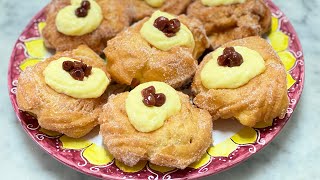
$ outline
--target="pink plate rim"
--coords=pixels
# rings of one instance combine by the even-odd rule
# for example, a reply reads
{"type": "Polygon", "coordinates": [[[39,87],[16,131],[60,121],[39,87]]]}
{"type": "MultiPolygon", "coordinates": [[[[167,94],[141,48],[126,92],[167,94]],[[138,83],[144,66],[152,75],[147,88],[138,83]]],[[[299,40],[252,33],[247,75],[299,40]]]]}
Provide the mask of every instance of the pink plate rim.
{"type": "MultiPolygon", "coordinates": [[[[194,173],[196,172],[189,173],[185,170],[173,172],[170,177],[176,174],[183,174],[178,179],[182,178],[187,179],[194,179],[208,176],[222,172],[235,166],[251,157],[254,153],[258,152],[265,147],[279,134],[281,130],[290,118],[300,99],[303,89],[305,79],[304,58],[302,48],[297,34],[289,20],[271,0],[265,0],[275,16],[282,15],[284,25],[281,24],[281,30],[286,31],[291,40],[289,48],[290,52],[296,54],[297,61],[295,67],[290,70],[290,74],[298,81],[287,91],[290,98],[290,110],[284,118],[279,120],[279,125],[277,125],[278,129],[267,133],[265,133],[266,143],[262,145],[255,144],[251,145],[257,150],[253,153],[244,153],[240,155],[242,157],[236,158],[231,163],[219,164],[218,168],[216,167],[212,168],[214,163],[213,161],[206,165],[207,171],[200,173],[194,173]]],[[[15,112],[24,130],[43,150],[60,162],[78,171],[98,178],[124,179],[118,174],[111,174],[101,173],[101,171],[93,172],[88,169],[77,166],[75,162],[66,158],[55,152],[55,149],[49,147],[49,144],[44,144],[44,141],[40,141],[36,138],[35,133],[31,131],[27,128],[26,115],[19,110],[17,105],[16,98],[14,91],[16,90],[16,84],[12,83],[17,80],[20,72],[14,67],[18,64],[15,64],[17,55],[16,53],[18,44],[22,42],[18,39],[12,52],[8,68],[8,87],[10,99],[15,112]]],[[[33,17],[20,36],[29,30],[33,26],[38,18],[44,16],[44,8],[33,17]]],[[[196,169],[192,169],[192,171],[199,171],[196,169]]]]}

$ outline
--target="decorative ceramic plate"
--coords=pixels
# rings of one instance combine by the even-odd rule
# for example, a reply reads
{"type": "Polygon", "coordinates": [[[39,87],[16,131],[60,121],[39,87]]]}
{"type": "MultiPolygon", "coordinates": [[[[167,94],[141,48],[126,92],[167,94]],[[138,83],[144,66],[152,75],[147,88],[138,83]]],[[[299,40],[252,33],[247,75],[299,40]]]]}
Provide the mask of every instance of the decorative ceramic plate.
{"type": "Polygon", "coordinates": [[[52,54],[44,47],[41,35],[41,31],[45,25],[46,16],[43,10],[38,13],[31,21],[20,36],[13,50],[9,65],[8,76],[8,84],[10,96],[14,109],[22,126],[31,138],[48,153],[61,162],[83,173],[100,178],[127,179],[162,179],[185,178],[192,179],[212,175],[227,169],[245,160],[264,147],[278,134],[289,119],[295,108],[302,92],[304,80],[304,62],[302,50],[297,34],[287,18],[270,0],[266,0],[267,5],[269,6],[272,12],[272,30],[266,38],[277,52],[286,67],[288,83],[287,86],[290,103],[285,116],[266,123],[259,123],[254,128],[245,127],[234,121],[218,121],[214,122],[214,143],[207,151],[200,161],[192,164],[187,168],[183,170],[157,166],[147,162],[141,162],[134,167],[128,167],[114,159],[102,146],[102,139],[98,133],[99,129],[97,128],[84,138],[78,139],[73,139],[61,134],[55,132],[51,132],[39,127],[37,120],[30,115],[18,109],[16,99],[16,92],[17,80],[21,72],[25,70],[28,66],[32,66],[48,57],[52,54]]]}

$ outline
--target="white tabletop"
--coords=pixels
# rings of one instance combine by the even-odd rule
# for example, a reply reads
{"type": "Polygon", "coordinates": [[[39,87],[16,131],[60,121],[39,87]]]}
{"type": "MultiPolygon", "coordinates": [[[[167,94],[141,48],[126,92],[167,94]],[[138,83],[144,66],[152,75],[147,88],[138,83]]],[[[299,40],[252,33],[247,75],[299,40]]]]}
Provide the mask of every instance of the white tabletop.
{"type": "MultiPolygon", "coordinates": [[[[302,97],[291,119],[276,139],[264,149],[254,155],[248,160],[229,170],[208,178],[217,180],[228,179],[247,180],[264,179],[268,180],[287,179],[320,179],[320,171],[317,166],[320,160],[320,124],[320,102],[319,98],[320,90],[320,42],[319,30],[320,28],[320,0],[314,0],[306,1],[298,0],[273,0],[289,18],[294,26],[300,38],[304,50],[306,69],[306,77],[305,86],[302,97]]],[[[0,76],[0,112],[1,116],[0,125],[0,139],[2,144],[0,154],[0,165],[1,179],[13,179],[54,180],[59,179],[63,180],[74,179],[95,179],[75,171],[55,160],[37,146],[22,129],[11,106],[8,94],[7,85],[7,71],[9,58],[15,42],[17,38],[32,17],[50,1],[48,0],[0,0],[0,72],[3,76],[0,76]]]]}

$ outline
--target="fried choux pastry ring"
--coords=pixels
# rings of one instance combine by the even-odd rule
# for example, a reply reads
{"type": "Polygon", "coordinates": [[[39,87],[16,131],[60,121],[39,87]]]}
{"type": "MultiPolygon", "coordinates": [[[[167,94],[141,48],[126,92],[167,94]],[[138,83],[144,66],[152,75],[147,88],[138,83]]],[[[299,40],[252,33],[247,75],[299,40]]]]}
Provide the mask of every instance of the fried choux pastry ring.
{"type": "Polygon", "coordinates": [[[180,87],[192,78],[196,70],[197,64],[197,59],[209,45],[205,32],[201,24],[198,20],[188,18],[184,15],[176,17],[167,13],[158,11],[153,14],[151,18],[147,18],[135,24],[131,27],[117,35],[114,39],[110,40],[107,47],[104,51],[108,60],[107,67],[108,72],[117,83],[130,85],[135,79],[142,83],[152,81],[159,81],[167,83],[175,88],[180,87]],[[165,29],[160,30],[153,25],[157,19],[166,27],[166,23],[177,23],[173,26],[180,27],[170,33],[164,33],[165,29]]]}
{"type": "Polygon", "coordinates": [[[100,133],[103,137],[103,141],[105,146],[112,155],[118,160],[129,166],[133,166],[142,160],[148,160],[152,163],[158,165],[183,169],[192,163],[200,159],[212,142],[212,122],[210,114],[207,111],[196,108],[191,104],[187,95],[177,91],[168,85],[162,82],[148,82],[138,86],[130,92],[126,92],[118,95],[112,95],[109,99],[108,103],[104,106],[99,121],[101,124],[100,129],[100,133]]]}
{"type": "Polygon", "coordinates": [[[201,63],[197,71],[192,85],[192,89],[195,94],[194,103],[199,107],[208,110],[212,116],[214,120],[234,118],[238,120],[244,125],[252,127],[257,123],[261,121],[269,121],[277,117],[284,115],[288,106],[286,71],[279,57],[266,40],[259,37],[250,37],[244,39],[233,41],[223,45],[222,47],[207,55],[201,63]]]}
{"type": "Polygon", "coordinates": [[[35,116],[38,120],[39,124],[42,128],[62,133],[70,137],[77,138],[84,136],[92,130],[98,123],[98,116],[102,111],[102,107],[106,100],[103,95],[110,81],[110,78],[106,71],[105,62],[94,52],[86,46],[83,45],[74,50],[59,53],[32,67],[30,67],[20,74],[18,81],[17,94],[17,101],[19,109],[26,111],[35,116]]]}
{"type": "Polygon", "coordinates": [[[133,19],[134,21],[138,21],[148,16],[151,16],[155,11],[159,10],[173,14],[178,15],[184,13],[188,6],[191,2],[191,0],[132,0],[132,6],[131,6],[133,13],[133,19]]]}
{"type": "Polygon", "coordinates": [[[262,35],[270,30],[271,24],[271,12],[263,0],[233,0],[225,1],[203,0],[196,0],[189,6],[187,12],[188,16],[198,18],[204,25],[208,36],[213,47],[216,48],[227,42],[238,39],[245,38],[245,37],[262,35]]]}
{"type": "Polygon", "coordinates": [[[129,8],[130,4],[130,0],[56,0],[52,0],[46,8],[46,13],[47,17],[46,21],[46,25],[42,32],[46,47],[60,51],[72,50],[83,44],[87,45],[97,53],[102,55],[102,50],[106,47],[107,41],[114,37],[118,33],[130,25],[132,20],[131,10],[129,8]]]}

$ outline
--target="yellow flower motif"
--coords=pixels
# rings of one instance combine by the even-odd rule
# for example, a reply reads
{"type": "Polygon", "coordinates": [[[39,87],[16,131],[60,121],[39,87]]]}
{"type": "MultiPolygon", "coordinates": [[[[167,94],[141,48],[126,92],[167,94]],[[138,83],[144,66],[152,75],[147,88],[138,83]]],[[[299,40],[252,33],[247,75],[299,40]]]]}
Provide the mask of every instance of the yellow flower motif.
{"type": "Polygon", "coordinates": [[[43,128],[40,128],[39,131],[45,134],[53,137],[58,136],[59,136],[61,135],[62,134],[54,131],[47,130],[43,128]]]}
{"type": "Polygon", "coordinates": [[[253,128],[247,127],[243,127],[245,128],[241,129],[238,133],[231,137],[231,140],[234,140],[232,141],[238,144],[247,144],[254,143],[257,139],[257,133],[253,128]]]}
{"type": "Polygon", "coordinates": [[[140,171],[146,166],[147,162],[148,161],[141,161],[136,165],[132,167],[128,166],[117,160],[115,162],[116,166],[124,172],[129,173],[139,172],[140,171]]]}
{"type": "Polygon", "coordinates": [[[161,166],[155,165],[151,163],[149,163],[149,167],[152,169],[162,173],[164,173],[174,170],[175,168],[161,166]]]}
{"type": "MultiPolygon", "coordinates": [[[[258,133],[254,128],[263,128],[267,127],[272,126],[273,122],[273,120],[269,122],[260,122],[253,128],[247,127],[246,127],[242,125],[236,121],[230,121],[232,120],[228,121],[220,121],[218,125],[217,123],[216,125],[222,127],[234,127],[230,129],[225,129],[221,131],[214,132],[214,138],[218,143],[213,145],[213,146],[208,149],[208,153],[210,156],[217,157],[229,157],[231,153],[233,153],[239,146],[248,145],[255,143],[258,139],[258,133]]],[[[194,166],[192,167],[198,168],[204,165],[210,161],[210,157],[209,159],[206,155],[198,162],[193,164],[198,164],[198,166],[194,166]]]]}
{"type": "Polygon", "coordinates": [[[38,58],[42,58],[45,57],[47,51],[44,45],[44,42],[42,38],[38,38],[40,39],[35,39],[27,40],[25,43],[27,51],[30,57],[38,58]]]}
{"type": "Polygon", "coordinates": [[[62,143],[62,147],[65,149],[73,149],[78,150],[83,149],[91,145],[93,143],[87,140],[81,139],[79,139],[71,138],[67,136],[64,135],[59,138],[62,143]]]}
{"type": "MultiPolygon", "coordinates": [[[[147,161],[141,161],[136,165],[132,167],[127,166],[114,158],[102,145],[98,145],[95,141],[101,141],[101,137],[97,131],[93,132],[84,138],[74,139],[56,132],[49,131],[42,128],[39,130],[46,135],[55,137],[60,135],[59,139],[62,143],[62,148],[65,149],[83,150],[83,156],[86,160],[92,164],[97,166],[101,166],[106,165],[114,161],[116,166],[122,171],[127,173],[131,173],[138,172],[145,168],[147,164],[148,164],[149,168],[162,173],[166,173],[175,170],[175,168],[164,167],[152,164],[153,163],[147,163],[147,161]]],[[[209,148],[206,154],[197,162],[195,162],[187,167],[198,169],[204,166],[210,162],[211,156],[216,157],[228,157],[232,152],[236,150],[239,145],[252,144],[257,140],[257,132],[253,128],[245,127],[241,125],[235,125],[240,127],[237,134],[236,132],[230,137],[226,137],[230,135],[226,135],[225,140],[209,148]]],[[[257,125],[258,128],[263,128],[262,126],[266,127],[272,125],[272,122],[264,123],[266,122],[258,124],[257,125]]],[[[227,123],[227,121],[223,121],[222,123],[227,123]]],[[[225,124],[225,126],[230,125],[230,124],[225,124]]]]}
{"type": "Polygon", "coordinates": [[[21,62],[20,66],[19,66],[22,71],[23,71],[28,67],[29,67],[33,66],[42,61],[42,59],[32,58],[28,58],[26,59],[22,62],[21,62]]]}
{"type": "Polygon", "coordinates": [[[296,59],[292,54],[293,53],[291,53],[287,51],[282,51],[284,52],[279,52],[278,54],[284,65],[287,71],[288,71],[295,65],[296,59]]]}
{"type": "Polygon", "coordinates": [[[42,22],[38,23],[38,29],[40,33],[41,35],[42,33],[42,31],[46,25],[46,23],[45,22],[42,22]]]}
{"type": "MultiPolygon", "coordinates": [[[[284,65],[287,71],[288,71],[295,65],[296,61],[296,59],[291,52],[288,51],[289,43],[289,36],[280,31],[279,30],[279,19],[275,18],[277,17],[272,17],[272,21],[271,32],[268,37],[273,48],[275,49],[284,65]]],[[[296,80],[291,76],[289,72],[287,72],[287,87],[288,89],[293,86],[296,82],[296,80]]]]}
{"type": "Polygon", "coordinates": [[[296,81],[288,72],[287,74],[287,89],[291,89],[289,88],[292,87],[296,82],[296,81]]]}
{"type": "Polygon", "coordinates": [[[111,162],[115,158],[107,151],[106,151],[104,147],[99,146],[95,144],[93,144],[87,148],[83,153],[83,155],[91,164],[98,165],[105,165],[111,162]]]}
{"type": "MultiPolygon", "coordinates": [[[[37,37],[39,38],[33,38],[25,40],[24,41],[25,46],[28,57],[20,64],[19,68],[23,71],[28,67],[33,66],[44,59],[47,53],[47,51],[44,45],[44,41],[42,37],[37,37]]],[[[45,26],[45,22],[42,22],[38,23],[38,29],[41,35],[42,30],[45,26]]]]}
{"type": "Polygon", "coordinates": [[[263,121],[258,122],[254,127],[255,128],[262,128],[269,127],[273,125],[273,120],[271,120],[267,122],[263,121]]]}
{"type": "MultiPolygon", "coordinates": [[[[60,136],[59,139],[60,140],[62,144],[62,148],[64,149],[83,150],[83,154],[82,154],[85,159],[92,164],[97,166],[101,166],[106,165],[110,163],[114,160],[114,157],[102,146],[104,145],[99,145],[95,141],[102,141],[102,137],[99,134],[98,129],[94,130],[88,135],[82,138],[74,139],[76,138],[71,138],[60,133],[51,131],[42,128],[41,127],[39,131],[51,137],[55,137],[60,136]]],[[[128,173],[137,172],[141,170],[146,166],[147,162],[143,161],[139,162],[136,166],[131,167],[127,166],[120,162],[116,160],[115,163],[117,167],[123,171],[128,173]]],[[[151,167],[160,172],[166,172],[169,168],[151,165],[151,167]]]]}
{"type": "Polygon", "coordinates": [[[209,154],[207,153],[205,153],[199,161],[195,162],[188,166],[189,167],[196,169],[198,169],[205,165],[209,162],[211,158],[209,154]]]}
{"type": "Polygon", "coordinates": [[[233,151],[237,149],[238,145],[233,142],[230,138],[229,138],[224,141],[216,145],[209,148],[208,153],[209,154],[212,156],[217,157],[228,157],[233,151]]]}
{"type": "Polygon", "coordinates": [[[100,166],[101,165],[105,165],[113,161],[114,157],[102,146],[100,146],[94,143],[89,140],[80,138],[81,139],[75,139],[64,135],[59,138],[62,143],[62,147],[65,149],[71,149],[80,150],[84,149],[83,153],[83,157],[85,157],[91,164],[100,166]]]}
{"type": "Polygon", "coordinates": [[[278,52],[283,51],[287,49],[289,44],[289,37],[287,35],[280,31],[276,31],[276,32],[269,33],[271,34],[268,36],[270,40],[272,47],[278,52]]]}
{"type": "Polygon", "coordinates": [[[274,32],[278,30],[279,25],[278,18],[274,17],[272,17],[272,23],[271,28],[271,32],[274,32]]]}

